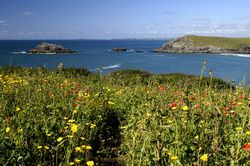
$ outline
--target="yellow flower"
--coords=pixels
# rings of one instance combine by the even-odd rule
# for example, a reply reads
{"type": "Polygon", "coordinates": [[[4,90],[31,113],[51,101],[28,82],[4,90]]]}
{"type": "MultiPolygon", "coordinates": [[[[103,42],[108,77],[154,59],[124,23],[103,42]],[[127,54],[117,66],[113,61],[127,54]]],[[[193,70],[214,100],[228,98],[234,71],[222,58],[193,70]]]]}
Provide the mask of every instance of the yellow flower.
{"type": "Polygon", "coordinates": [[[41,149],[43,147],[41,146],[37,146],[38,149],[41,149]]]}
{"type": "Polygon", "coordinates": [[[81,161],[80,159],[76,158],[74,159],[75,163],[79,164],[81,161]]]}
{"type": "Polygon", "coordinates": [[[50,148],[48,146],[44,146],[44,149],[48,150],[50,148]]]}
{"type": "Polygon", "coordinates": [[[92,129],[93,129],[97,126],[95,124],[91,124],[90,127],[92,129]]]}
{"type": "Polygon", "coordinates": [[[81,140],[85,140],[87,138],[81,137],[80,138],[81,140]]]}
{"type": "Polygon", "coordinates": [[[74,114],[78,112],[78,110],[74,110],[72,111],[74,114]]]}
{"type": "Polygon", "coordinates": [[[241,127],[236,127],[236,131],[242,131],[244,129],[241,127]]]}
{"type": "Polygon", "coordinates": [[[176,156],[171,156],[170,159],[173,160],[177,160],[179,158],[176,156]]]}
{"type": "Polygon", "coordinates": [[[71,130],[73,133],[77,132],[77,125],[76,124],[72,124],[71,126],[71,130]]]}
{"type": "Polygon", "coordinates": [[[148,111],[146,114],[147,117],[150,117],[151,115],[148,111]]]}
{"type": "Polygon", "coordinates": [[[64,116],[64,120],[67,120],[69,118],[65,117],[64,116]]]}
{"type": "Polygon", "coordinates": [[[86,162],[87,166],[94,166],[94,162],[92,161],[88,161],[86,162]]]}
{"type": "Polygon", "coordinates": [[[68,139],[71,139],[75,136],[72,135],[67,135],[68,139]]]}
{"type": "Polygon", "coordinates": [[[87,147],[86,145],[86,150],[91,150],[92,148],[92,147],[88,145],[87,147]]]}
{"type": "Polygon", "coordinates": [[[21,110],[19,107],[16,107],[16,110],[17,112],[21,110]]]}
{"type": "Polygon", "coordinates": [[[70,162],[69,165],[74,165],[75,163],[74,162],[70,162]]]}
{"type": "Polygon", "coordinates": [[[75,147],[75,151],[77,152],[81,152],[82,151],[81,147],[75,147]]]}
{"type": "Polygon", "coordinates": [[[250,131],[247,131],[246,134],[249,135],[250,135],[250,131]]]}
{"type": "Polygon", "coordinates": [[[82,145],[81,148],[84,149],[86,148],[86,145],[82,145]]]}
{"type": "Polygon", "coordinates": [[[73,119],[68,120],[69,123],[72,123],[76,121],[73,119]]]}
{"type": "Polygon", "coordinates": [[[181,108],[185,111],[188,111],[189,109],[189,107],[188,106],[184,106],[181,108]]]}
{"type": "Polygon", "coordinates": [[[110,105],[114,105],[114,102],[110,101],[108,101],[109,106],[110,105]]]}
{"type": "Polygon", "coordinates": [[[173,107],[170,109],[174,110],[178,107],[173,107]]]}
{"type": "Polygon", "coordinates": [[[50,133],[45,134],[49,137],[53,135],[50,133]]]}
{"type": "Polygon", "coordinates": [[[10,130],[10,127],[7,127],[5,131],[6,131],[7,134],[10,130]]]}
{"type": "Polygon", "coordinates": [[[61,142],[63,139],[63,137],[59,137],[58,139],[57,137],[57,142],[61,142]]]}
{"type": "Polygon", "coordinates": [[[205,154],[201,156],[200,159],[205,162],[209,161],[208,160],[208,154],[205,154]]]}
{"type": "Polygon", "coordinates": [[[172,124],[174,121],[173,120],[169,120],[168,118],[167,122],[168,124],[172,124]]]}

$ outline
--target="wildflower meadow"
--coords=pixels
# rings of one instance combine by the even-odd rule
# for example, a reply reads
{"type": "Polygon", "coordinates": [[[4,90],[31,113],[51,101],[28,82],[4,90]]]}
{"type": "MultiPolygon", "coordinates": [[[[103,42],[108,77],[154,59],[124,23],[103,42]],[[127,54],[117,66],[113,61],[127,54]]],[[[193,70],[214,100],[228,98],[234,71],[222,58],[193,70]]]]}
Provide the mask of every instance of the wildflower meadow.
{"type": "Polygon", "coordinates": [[[84,69],[63,69],[53,70],[38,68],[1,67],[0,72],[0,165],[37,165],[41,166],[54,165],[84,165],[88,166],[105,165],[165,166],[192,165],[196,166],[215,165],[250,165],[250,92],[247,86],[233,84],[213,77],[193,76],[181,74],[152,74],[144,71],[134,70],[123,70],[104,75],[90,72],[84,69]]]}

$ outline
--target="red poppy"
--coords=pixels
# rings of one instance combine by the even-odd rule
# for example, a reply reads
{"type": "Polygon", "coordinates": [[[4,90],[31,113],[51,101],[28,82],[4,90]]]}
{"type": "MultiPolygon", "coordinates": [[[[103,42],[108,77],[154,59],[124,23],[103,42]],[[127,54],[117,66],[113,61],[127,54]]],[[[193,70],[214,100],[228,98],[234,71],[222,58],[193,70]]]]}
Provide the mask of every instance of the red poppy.
{"type": "Polygon", "coordinates": [[[162,92],[165,90],[165,87],[162,85],[159,86],[159,91],[162,92]]]}
{"type": "Polygon", "coordinates": [[[195,97],[193,96],[190,97],[191,100],[195,100],[195,97]]]}
{"type": "Polygon", "coordinates": [[[50,92],[48,93],[49,97],[52,97],[54,95],[52,94],[54,93],[50,92]]]}
{"type": "Polygon", "coordinates": [[[78,105],[76,103],[72,103],[71,105],[72,107],[76,107],[78,105]]]}
{"type": "Polygon", "coordinates": [[[200,105],[195,105],[195,109],[199,109],[200,107],[200,105]]]}
{"type": "Polygon", "coordinates": [[[242,148],[244,150],[250,152],[250,143],[247,143],[243,145],[242,148]]]}
{"type": "Polygon", "coordinates": [[[240,97],[239,95],[239,99],[243,99],[245,97],[241,95],[240,97]]]}
{"type": "Polygon", "coordinates": [[[67,93],[67,95],[72,93],[72,90],[68,90],[67,93]]]}
{"type": "Polygon", "coordinates": [[[170,104],[169,103],[170,108],[176,107],[178,105],[174,102],[170,104]]]}

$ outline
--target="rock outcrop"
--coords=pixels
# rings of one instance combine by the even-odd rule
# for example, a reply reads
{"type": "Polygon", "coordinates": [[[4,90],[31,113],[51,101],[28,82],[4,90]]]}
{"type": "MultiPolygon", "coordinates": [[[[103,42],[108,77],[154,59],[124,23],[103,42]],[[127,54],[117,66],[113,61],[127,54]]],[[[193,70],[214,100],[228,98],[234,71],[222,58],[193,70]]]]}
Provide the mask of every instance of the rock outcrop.
{"type": "Polygon", "coordinates": [[[36,48],[32,49],[31,49],[26,53],[37,54],[70,54],[76,52],[76,51],[66,48],[62,47],[64,46],[49,43],[43,42],[45,43],[42,43],[36,46],[36,48]]]}
{"type": "Polygon", "coordinates": [[[124,48],[112,48],[111,50],[115,52],[121,52],[128,51],[130,49],[124,48]]]}
{"type": "Polygon", "coordinates": [[[178,39],[169,42],[162,45],[162,47],[154,50],[154,52],[164,52],[169,53],[173,52],[178,53],[203,53],[220,54],[224,53],[237,54],[250,54],[250,44],[240,45],[241,46],[237,48],[233,47],[220,47],[211,45],[199,46],[195,46],[192,40],[192,36],[183,36],[185,37],[176,38],[178,39]]]}

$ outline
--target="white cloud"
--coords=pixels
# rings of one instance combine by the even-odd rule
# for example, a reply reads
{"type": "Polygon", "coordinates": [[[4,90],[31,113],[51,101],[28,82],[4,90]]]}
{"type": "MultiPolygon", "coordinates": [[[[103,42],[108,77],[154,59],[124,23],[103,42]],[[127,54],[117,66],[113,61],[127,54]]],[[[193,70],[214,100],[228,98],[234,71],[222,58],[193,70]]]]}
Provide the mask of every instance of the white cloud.
{"type": "Polygon", "coordinates": [[[250,25],[242,24],[235,24],[231,23],[225,24],[220,24],[210,23],[212,24],[200,25],[196,25],[190,26],[185,27],[185,31],[189,34],[196,34],[213,35],[232,36],[250,36],[250,25]]]}
{"type": "Polygon", "coordinates": [[[26,10],[23,14],[27,16],[30,16],[34,14],[34,12],[27,11],[26,10]]]}

